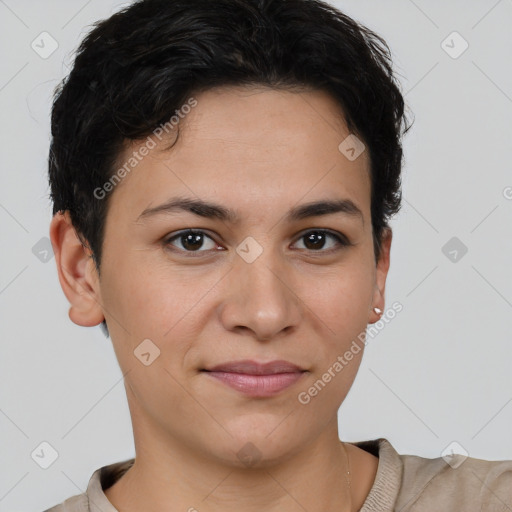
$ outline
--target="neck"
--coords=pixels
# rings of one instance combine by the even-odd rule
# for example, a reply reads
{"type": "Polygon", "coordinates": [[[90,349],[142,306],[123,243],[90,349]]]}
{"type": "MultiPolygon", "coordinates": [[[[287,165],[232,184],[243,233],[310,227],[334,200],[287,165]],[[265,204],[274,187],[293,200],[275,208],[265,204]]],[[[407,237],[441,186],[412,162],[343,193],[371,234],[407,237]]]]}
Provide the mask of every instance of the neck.
{"type": "Polygon", "coordinates": [[[337,417],[335,417],[321,435],[285,460],[269,461],[259,467],[237,467],[227,461],[220,461],[178,441],[141,421],[134,422],[134,435],[136,442],[136,457],[133,465],[120,480],[104,493],[119,512],[131,512],[137,510],[151,510],[155,512],[183,511],[194,512],[269,511],[290,512],[300,510],[311,512],[322,512],[329,509],[344,512],[352,510],[352,497],[347,481],[347,461],[345,449],[338,437],[337,417]]]}

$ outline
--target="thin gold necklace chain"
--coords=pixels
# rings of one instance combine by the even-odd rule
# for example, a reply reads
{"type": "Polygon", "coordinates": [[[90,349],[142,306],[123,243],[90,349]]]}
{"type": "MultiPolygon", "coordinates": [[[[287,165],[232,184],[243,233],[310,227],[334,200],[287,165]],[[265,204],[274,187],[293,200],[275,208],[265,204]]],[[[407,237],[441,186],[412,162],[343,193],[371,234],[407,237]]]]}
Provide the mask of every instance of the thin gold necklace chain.
{"type": "Polygon", "coordinates": [[[348,510],[351,511],[352,509],[352,505],[351,484],[351,479],[350,460],[344,443],[342,441],[342,444],[346,459],[348,470],[347,468],[346,478],[348,490],[349,500],[349,505],[348,510]]]}

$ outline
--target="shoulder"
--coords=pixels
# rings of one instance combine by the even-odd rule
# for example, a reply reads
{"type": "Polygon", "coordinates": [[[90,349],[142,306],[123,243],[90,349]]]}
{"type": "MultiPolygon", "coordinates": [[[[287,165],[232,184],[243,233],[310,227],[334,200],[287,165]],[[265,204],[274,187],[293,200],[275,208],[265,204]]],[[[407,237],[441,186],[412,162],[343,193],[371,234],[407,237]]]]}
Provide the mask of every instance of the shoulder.
{"type": "Polygon", "coordinates": [[[490,512],[510,510],[512,503],[512,460],[491,461],[457,455],[449,457],[427,458],[411,455],[399,455],[403,465],[401,488],[397,501],[397,509],[402,509],[412,512],[432,509],[441,510],[455,510],[476,511],[485,510],[490,512]]]}
{"type": "Polygon", "coordinates": [[[353,443],[358,447],[378,457],[379,461],[376,477],[361,512],[389,511],[420,512],[464,510],[464,512],[512,512],[512,460],[492,461],[473,458],[455,454],[449,457],[428,458],[407,454],[399,454],[387,439],[379,438],[353,443]]]}
{"type": "Polygon", "coordinates": [[[73,496],[43,512],[97,512],[95,511],[108,512],[115,511],[105,495],[103,490],[108,488],[116,482],[134,463],[134,458],[110,464],[102,467],[93,472],[88,484],[87,489],[84,493],[73,496]]]}
{"type": "Polygon", "coordinates": [[[78,495],[73,496],[65,500],[65,501],[46,510],[43,512],[89,512],[89,506],[87,494],[83,493],[78,495]]]}

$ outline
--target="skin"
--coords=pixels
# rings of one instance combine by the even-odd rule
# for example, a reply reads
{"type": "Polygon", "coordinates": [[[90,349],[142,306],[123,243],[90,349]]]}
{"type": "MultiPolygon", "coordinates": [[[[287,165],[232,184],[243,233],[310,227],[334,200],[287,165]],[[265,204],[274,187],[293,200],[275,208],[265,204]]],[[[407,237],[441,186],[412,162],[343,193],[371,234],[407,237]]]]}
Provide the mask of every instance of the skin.
{"type": "MultiPolygon", "coordinates": [[[[120,512],[140,510],[257,511],[290,511],[360,510],[374,481],[379,459],[349,443],[341,443],[338,434],[338,410],[354,382],[364,350],[360,352],[305,406],[296,397],[317,381],[368,325],[380,319],[372,308],[385,309],[385,284],[389,266],[391,230],[385,232],[379,262],[374,257],[371,226],[369,158],[366,151],[350,162],[337,148],[349,134],[339,106],[329,95],[320,91],[294,92],[264,88],[224,87],[194,95],[198,103],[181,122],[177,145],[166,151],[164,140],[111,192],[99,278],[89,250],[81,246],[67,214],[56,214],[49,228],[61,285],[70,303],[69,318],[80,326],[97,326],[105,317],[124,379],[132,419],[136,452],[135,465],[104,494],[120,512]],[[297,383],[270,398],[250,398],[199,370],[239,358],[265,362],[283,358],[307,370],[297,383]],[[178,195],[215,202],[234,210],[240,218],[234,223],[178,211],[138,220],[140,213],[178,195]],[[352,200],[362,212],[362,217],[338,213],[288,222],[283,218],[292,207],[313,201],[340,198],[352,200]],[[202,245],[191,257],[183,238],[164,244],[170,235],[187,228],[206,230],[202,245]],[[315,250],[303,236],[321,228],[344,234],[353,245],[344,247],[328,236],[315,250]],[[133,355],[135,348],[148,337],[161,353],[148,367],[133,355]],[[249,264],[235,250],[250,235],[263,250],[259,257],[249,264]],[[236,454],[251,442],[259,460],[249,468],[236,454]],[[345,482],[346,464],[344,445],[350,458],[352,485],[349,493],[345,482]]],[[[120,158],[121,165],[142,143],[134,141],[120,158]]]]}

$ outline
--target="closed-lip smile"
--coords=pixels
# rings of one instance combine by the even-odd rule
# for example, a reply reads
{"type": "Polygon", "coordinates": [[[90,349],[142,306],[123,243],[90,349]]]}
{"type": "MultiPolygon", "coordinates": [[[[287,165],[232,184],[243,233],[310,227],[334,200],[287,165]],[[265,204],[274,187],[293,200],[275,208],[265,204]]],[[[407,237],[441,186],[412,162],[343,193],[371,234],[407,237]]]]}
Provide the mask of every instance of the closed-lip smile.
{"type": "Polygon", "coordinates": [[[284,360],[276,360],[265,363],[261,363],[251,360],[240,360],[219,364],[202,370],[207,375],[219,380],[230,387],[251,397],[267,397],[272,396],[287,388],[299,380],[307,371],[297,365],[284,360]]]}

